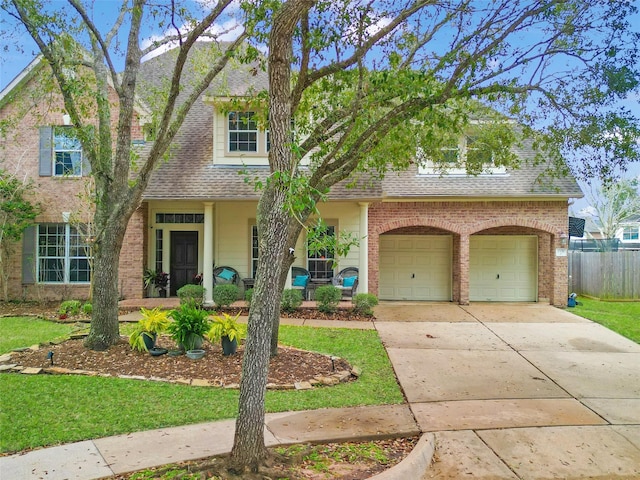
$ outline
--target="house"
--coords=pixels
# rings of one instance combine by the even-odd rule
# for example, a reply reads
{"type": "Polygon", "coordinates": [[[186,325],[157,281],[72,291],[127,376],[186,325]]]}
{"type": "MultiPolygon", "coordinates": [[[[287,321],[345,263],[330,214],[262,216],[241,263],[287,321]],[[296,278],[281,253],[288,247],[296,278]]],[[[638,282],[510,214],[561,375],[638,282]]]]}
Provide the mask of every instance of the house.
{"type": "MultiPolygon", "coordinates": [[[[345,258],[332,259],[330,254],[312,255],[307,252],[305,237],[297,240],[294,265],[308,269],[313,277],[328,278],[346,267],[359,268],[359,292],[371,292],[383,300],[475,302],[482,301],[539,302],[565,306],[567,295],[567,259],[568,199],[583,195],[573,178],[563,178],[552,185],[538,181],[543,168],[524,163],[518,171],[490,167],[482,174],[470,177],[460,170],[443,174],[427,164],[415,165],[401,173],[392,173],[365,188],[347,188],[346,184],[337,185],[319,209],[331,235],[350,231],[361,239],[359,246],[351,249],[345,258]]],[[[229,111],[230,101],[266,87],[266,75],[228,68],[224,80],[224,96],[220,82],[212,86],[193,107],[172,147],[170,158],[154,171],[141,206],[130,221],[120,261],[121,297],[139,298],[145,295],[142,278],[145,267],[170,273],[169,294],[215,265],[235,268],[241,278],[251,279],[255,273],[257,254],[256,208],[259,195],[245,177],[265,179],[268,173],[267,154],[269,146],[268,132],[260,128],[254,118],[259,112],[241,108],[229,111]]],[[[76,197],[89,177],[76,144],[65,136],[63,115],[32,109],[12,133],[2,138],[3,158],[24,158],[18,168],[34,180],[44,208],[36,228],[29,229],[13,260],[9,291],[14,298],[56,299],[87,296],[90,275],[88,259],[83,253],[81,236],[69,222],[69,213],[81,207],[76,197]],[[45,143],[46,135],[53,135],[53,142],[45,143]]],[[[35,65],[0,93],[0,118],[4,118],[18,107],[11,99],[27,94],[37,80],[35,65]]],[[[162,79],[172,52],[168,52],[144,63],[141,77],[151,85],[162,79]]],[[[144,134],[144,111],[140,111],[134,137],[142,150],[149,147],[144,134]]],[[[453,153],[460,156],[472,151],[471,138],[461,138],[453,153]]],[[[524,147],[514,152],[524,160],[534,158],[532,148],[524,147]]],[[[212,279],[203,279],[209,299],[212,279]]]]}
{"type": "Polygon", "coordinates": [[[621,223],[613,238],[608,239],[603,236],[601,226],[597,218],[589,217],[586,218],[584,236],[580,238],[571,239],[570,249],[578,251],[589,251],[593,252],[606,251],[640,250],[640,214],[631,216],[621,223]]]}

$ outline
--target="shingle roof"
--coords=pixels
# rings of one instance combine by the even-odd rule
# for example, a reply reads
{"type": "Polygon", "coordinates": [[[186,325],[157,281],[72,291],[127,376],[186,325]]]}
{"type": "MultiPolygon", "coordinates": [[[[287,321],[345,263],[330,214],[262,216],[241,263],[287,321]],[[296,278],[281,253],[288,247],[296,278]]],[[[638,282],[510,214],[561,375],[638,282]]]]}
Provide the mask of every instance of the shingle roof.
{"type": "Polygon", "coordinates": [[[520,168],[509,170],[504,175],[483,175],[475,176],[453,175],[449,176],[433,175],[418,175],[418,166],[414,165],[404,172],[388,174],[383,181],[384,196],[390,198],[411,197],[416,198],[429,197],[519,197],[554,196],[580,198],[583,194],[576,180],[572,177],[550,178],[544,175],[546,165],[534,165],[534,152],[525,141],[525,146],[520,148],[516,147],[514,151],[522,161],[520,168]]]}
{"type": "MultiPolygon", "coordinates": [[[[226,200],[258,200],[259,194],[239,173],[245,167],[212,165],[213,153],[213,107],[204,103],[204,96],[242,96],[250,89],[267,89],[267,74],[254,66],[226,67],[224,77],[212,85],[194,105],[186,118],[170,150],[170,158],[154,171],[144,195],[144,199],[191,199],[217,201],[226,200]]],[[[534,167],[526,162],[533,160],[533,152],[529,147],[515,151],[523,159],[522,168],[508,172],[506,176],[419,176],[415,165],[401,173],[388,173],[384,180],[376,182],[367,188],[346,188],[346,181],[333,187],[329,198],[333,200],[373,200],[385,198],[474,197],[583,197],[582,193],[575,179],[568,177],[548,181],[538,182],[543,166],[534,167]]],[[[144,63],[141,72],[141,86],[148,84],[159,85],[167,76],[175,61],[176,51],[163,54],[144,63]]],[[[251,176],[264,180],[268,174],[268,167],[246,167],[251,176]]],[[[183,94],[189,89],[185,85],[183,94]]]]}

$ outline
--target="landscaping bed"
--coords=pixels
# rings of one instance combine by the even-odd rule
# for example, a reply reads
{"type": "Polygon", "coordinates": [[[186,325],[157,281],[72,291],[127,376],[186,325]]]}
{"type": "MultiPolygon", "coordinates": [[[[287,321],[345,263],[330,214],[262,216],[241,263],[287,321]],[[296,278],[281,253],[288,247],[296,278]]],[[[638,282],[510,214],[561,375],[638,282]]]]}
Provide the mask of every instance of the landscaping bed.
{"type": "MultiPolygon", "coordinates": [[[[68,340],[56,345],[47,345],[40,348],[11,353],[11,363],[24,367],[43,369],[42,373],[65,373],[80,372],[86,374],[96,374],[127,378],[152,379],[203,386],[237,387],[240,380],[244,348],[242,344],[235,355],[223,356],[221,346],[205,342],[202,347],[206,355],[200,360],[192,360],[185,355],[173,356],[167,354],[152,357],[149,353],[132,350],[124,336],[122,342],[103,352],[92,351],[83,346],[82,339],[68,340]],[[49,358],[49,352],[53,352],[53,367],[49,358]]],[[[271,388],[277,389],[294,388],[298,382],[307,382],[314,384],[327,384],[334,383],[328,378],[337,378],[338,372],[343,372],[341,381],[349,381],[355,378],[351,373],[352,368],[345,360],[292,348],[281,347],[278,351],[278,355],[271,359],[268,380],[271,388]]],[[[168,336],[161,336],[157,345],[170,350],[176,350],[176,346],[168,336]]]]}

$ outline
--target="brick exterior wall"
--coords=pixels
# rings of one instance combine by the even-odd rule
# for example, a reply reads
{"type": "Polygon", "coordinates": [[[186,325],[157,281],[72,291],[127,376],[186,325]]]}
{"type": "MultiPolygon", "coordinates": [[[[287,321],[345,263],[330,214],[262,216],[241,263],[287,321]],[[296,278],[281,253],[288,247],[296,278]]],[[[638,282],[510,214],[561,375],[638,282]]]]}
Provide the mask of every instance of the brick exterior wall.
{"type": "MultiPolygon", "coordinates": [[[[0,137],[0,154],[3,169],[16,174],[17,178],[24,178],[33,182],[36,200],[41,204],[42,210],[35,223],[63,223],[62,212],[78,214],[81,219],[91,219],[91,205],[84,195],[89,177],[60,177],[39,175],[39,126],[62,126],[64,109],[60,96],[54,94],[44,96],[38,93],[38,84],[41,72],[9,94],[15,97],[0,108],[0,120],[7,121],[9,125],[0,137]]],[[[8,298],[18,300],[59,301],[67,299],[85,299],[89,297],[89,286],[85,284],[22,284],[22,242],[17,242],[13,247],[12,254],[8,261],[9,276],[8,287],[8,298]]],[[[146,207],[132,216],[125,240],[127,245],[120,260],[120,282],[122,295],[132,299],[142,295],[142,266],[145,252],[143,224],[146,220],[146,207]]],[[[133,139],[143,139],[142,130],[137,119],[134,117],[133,139]]],[[[118,111],[116,107],[112,111],[113,131],[118,119],[118,111]]],[[[117,97],[112,90],[109,97],[113,105],[117,105],[117,97]]]]}
{"type": "Polygon", "coordinates": [[[566,305],[568,282],[567,257],[556,257],[556,248],[560,248],[560,234],[567,232],[568,213],[567,200],[551,201],[405,202],[372,203],[369,208],[369,264],[369,291],[377,295],[379,284],[379,236],[384,234],[417,235],[453,235],[453,289],[452,293],[453,301],[462,304],[469,304],[469,239],[471,235],[536,235],[538,239],[538,301],[560,306],[566,305]]]}
{"type": "Polygon", "coordinates": [[[143,203],[133,215],[129,222],[123,243],[119,263],[119,271],[120,295],[122,299],[136,299],[143,298],[144,292],[142,277],[145,262],[147,257],[148,241],[146,233],[148,230],[148,211],[147,204],[143,203]]]}

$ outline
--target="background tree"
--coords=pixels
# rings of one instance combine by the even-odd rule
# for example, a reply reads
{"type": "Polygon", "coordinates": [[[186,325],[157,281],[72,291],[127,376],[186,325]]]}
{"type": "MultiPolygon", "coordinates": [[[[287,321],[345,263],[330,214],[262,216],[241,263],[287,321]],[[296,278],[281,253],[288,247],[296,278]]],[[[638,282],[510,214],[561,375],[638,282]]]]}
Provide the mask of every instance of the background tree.
{"type": "Polygon", "coordinates": [[[586,195],[590,206],[584,209],[580,213],[593,219],[593,223],[598,229],[602,239],[614,239],[625,221],[640,216],[640,180],[636,178],[624,178],[617,181],[609,181],[599,186],[590,185],[586,195]]]}
{"type": "MultiPolygon", "coordinates": [[[[96,292],[90,330],[84,345],[92,349],[103,350],[119,341],[118,314],[118,261],[127,225],[133,213],[139,206],[151,172],[167,151],[191,106],[227,63],[244,38],[241,33],[235,42],[225,46],[227,54],[222,54],[216,39],[219,35],[209,31],[216,21],[228,20],[227,13],[231,0],[221,0],[205,10],[196,3],[175,1],[168,4],[152,4],[144,0],[122,1],[109,27],[104,32],[94,19],[106,14],[91,10],[95,3],[73,0],[60,4],[29,0],[2,0],[1,8],[28,31],[49,65],[63,99],[65,108],[82,144],[83,154],[89,161],[95,184],[93,226],[93,287],[96,292]],[[158,47],[178,44],[174,68],[163,95],[156,95],[151,108],[155,141],[148,152],[142,153],[132,147],[132,128],[136,114],[136,89],[141,62],[144,56],[158,47]],[[214,60],[197,71],[184,69],[188,55],[197,39],[205,37],[211,38],[209,53],[214,60]],[[146,49],[142,47],[142,25],[169,29],[169,34],[153,42],[146,49]],[[188,93],[179,97],[185,86],[189,86],[188,93]],[[111,92],[118,98],[114,105],[111,100],[111,92]]],[[[115,4],[108,4],[109,13],[113,14],[115,4]]]]}
{"type": "MultiPolygon", "coordinates": [[[[572,151],[580,174],[606,170],[606,163],[588,155],[588,148],[603,148],[614,152],[621,163],[638,161],[638,120],[625,108],[612,108],[638,86],[637,31],[632,33],[628,16],[636,10],[632,1],[472,1],[434,2],[421,0],[373,2],[290,0],[282,2],[252,2],[250,17],[268,45],[269,90],[270,174],[258,205],[259,260],[249,323],[232,460],[235,470],[257,469],[266,455],[263,436],[264,402],[269,357],[276,342],[280,296],[293,259],[289,253],[307,220],[333,184],[345,180],[355,184],[394,168],[406,168],[420,150],[441,161],[441,147],[470,128],[480,129],[488,151],[492,151],[497,164],[517,166],[517,160],[507,148],[520,139],[513,128],[505,128],[505,117],[516,119],[520,132],[532,140],[541,153],[535,161],[549,160],[549,175],[567,174],[566,152],[572,151]],[[300,159],[309,158],[309,169],[301,168],[300,159]]],[[[467,170],[477,173],[482,167],[468,158],[467,170]]]]}
{"type": "Polygon", "coordinates": [[[26,178],[20,178],[4,169],[0,169],[0,279],[2,283],[3,298],[7,302],[8,294],[9,260],[16,244],[20,240],[25,229],[33,224],[35,219],[39,212],[40,207],[33,197],[34,189],[33,184],[26,178]]]}

